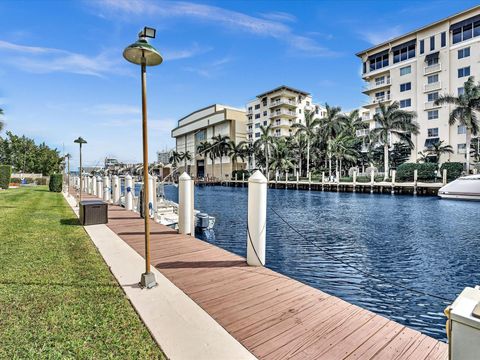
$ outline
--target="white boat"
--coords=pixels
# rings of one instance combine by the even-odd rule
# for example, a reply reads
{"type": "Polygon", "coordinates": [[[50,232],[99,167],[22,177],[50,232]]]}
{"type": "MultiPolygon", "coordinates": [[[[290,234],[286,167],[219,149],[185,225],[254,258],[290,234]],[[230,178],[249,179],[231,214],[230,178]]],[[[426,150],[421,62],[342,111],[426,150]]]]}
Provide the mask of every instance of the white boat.
{"type": "Polygon", "coordinates": [[[461,177],[451,182],[440,188],[437,195],[443,199],[475,200],[480,201],[480,175],[478,174],[476,175],[472,175],[461,177]]]}

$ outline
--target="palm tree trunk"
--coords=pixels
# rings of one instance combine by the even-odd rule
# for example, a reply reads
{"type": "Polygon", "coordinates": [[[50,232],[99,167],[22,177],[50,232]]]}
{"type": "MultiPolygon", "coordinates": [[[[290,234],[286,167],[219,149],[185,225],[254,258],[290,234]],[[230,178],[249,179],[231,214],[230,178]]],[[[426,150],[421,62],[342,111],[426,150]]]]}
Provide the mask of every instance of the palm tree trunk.
{"type": "MultiPolygon", "coordinates": [[[[340,172],[339,171],[338,167],[339,163],[338,158],[336,158],[335,163],[335,172],[336,174],[340,172]]],[[[338,182],[338,179],[337,180],[338,182]]]]}
{"type": "Polygon", "coordinates": [[[470,173],[470,155],[471,137],[471,133],[469,129],[467,129],[466,138],[466,171],[468,176],[470,173]]]}
{"type": "Polygon", "coordinates": [[[307,178],[310,170],[310,139],[311,138],[307,137],[307,178]]]}
{"type": "Polygon", "coordinates": [[[340,158],[339,163],[340,163],[339,168],[340,166],[340,178],[342,175],[343,168],[342,165],[342,158],[340,158]]]}
{"type": "Polygon", "coordinates": [[[214,171],[215,161],[215,157],[213,157],[212,160],[212,178],[214,178],[214,171]]]}
{"type": "Polygon", "coordinates": [[[389,177],[389,158],[388,147],[388,143],[384,144],[384,180],[387,180],[389,177]]]}
{"type": "Polygon", "coordinates": [[[266,145],[265,150],[266,157],[265,155],[266,161],[266,173],[267,181],[269,181],[269,159],[268,148],[266,145]]]}

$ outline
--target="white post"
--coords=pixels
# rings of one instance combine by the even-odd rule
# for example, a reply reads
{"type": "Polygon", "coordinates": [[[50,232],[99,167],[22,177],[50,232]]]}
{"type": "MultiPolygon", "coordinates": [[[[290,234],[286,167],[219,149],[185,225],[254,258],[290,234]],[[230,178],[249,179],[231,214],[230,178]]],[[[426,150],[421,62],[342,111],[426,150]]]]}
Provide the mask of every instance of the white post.
{"type": "Polygon", "coordinates": [[[178,219],[179,233],[187,235],[187,233],[191,235],[192,223],[193,219],[192,218],[193,211],[192,209],[193,205],[192,200],[192,187],[191,183],[192,181],[189,175],[185,171],[179,178],[178,194],[179,204],[178,215],[178,219]]]}
{"type": "Polygon", "coordinates": [[[336,183],[338,184],[340,182],[340,178],[339,171],[336,171],[336,183]]]}
{"type": "Polygon", "coordinates": [[[311,188],[311,172],[309,172],[308,175],[309,187],[309,191],[311,188]]]}
{"type": "Polygon", "coordinates": [[[97,194],[97,177],[94,175],[93,174],[92,181],[92,195],[96,196],[97,194]]]}
{"type": "Polygon", "coordinates": [[[157,208],[158,210],[157,203],[158,196],[157,192],[158,188],[157,187],[157,180],[158,180],[157,176],[154,176],[153,179],[153,185],[152,192],[154,193],[153,200],[153,211],[154,209],[153,215],[154,221],[157,221],[158,219],[158,215],[157,208]]]}
{"type": "Polygon", "coordinates": [[[392,173],[391,179],[392,185],[391,189],[391,193],[392,195],[394,194],[394,190],[396,178],[396,170],[392,170],[391,175],[392,173]]]}
{"type": "Polygon", "coordinates": [[[153,217],[155,213],[155,211],[154,204],[155,204],[154,200],[156,197],[156,190],[154,184],[154,180],[153,176],[149,174],[148,177],[149,184],[148,182],[149,190],[149,204],[148,208],[151,209],[150,212],[150,217],[153,217]]]}
{"type": "Polygon", "coordinates": [[[417,186],[418,172],[416,168],[414,171],[414,190],[413,194],[416,195],[417,193],[417,186]]]}
{"type": "Polygon", "coordinates": [[[356,185],[357,173],[355,169],[353,172],[353,192],[357,191],[356,190],[356,185]]]}
{"type": "Polygon", "coordinates": [[[89,175],[87,178],[87,192],[88,194],[92,194],[92,179],[89,175]]]}
{"type": "Polygon", "coordinates": [[[442,177],[442,181],[443,185],[446,185],[447,183],[447,169],[443,169],[442,177]]]}
{"type": "Polygon", "coordinates": [[[299,173],[300,172],[296,171],[296,187],[298,190],[299,180],[299,173]]]}
{"type": "Polygon", "coordinates": [[[117,175],[113,175],[112,178],[112,188],[113,204],[118,205],[120,202],[120,183],[119,178],[117,175]]]}
{"type": "Polygon", "coordinates": [[[288,171],[286,171],[285,174],[285,189],[287,189],[288,185],[288,171]]]}
{"type": "Polygon", "coordinates": [[[97,181],[97,197],[102,198],[103,198],[103,181],[101,176],[98,176],[97,181]]]}
{"type": "Polygon", "coordinates": [[[373,170],[371,172],[370,178],[371,176],[371,187],[370,192],[373,193],[374,191],[374,190],[375,174],[373,170]]]}
{"type": "Polygon", "coordinates": [[[109,176],[105,175],[103,179],[103,200],[107,202],[111,201],[110,200],[110,189],[111,185],[109,176]]]}
{"type": "Polygon", "coordinates": [[[242,187],[244,187],[245,179],[245,175],[246,174],[242,173],[242,187]]]}
{"type": "Polygon", "coordinates": [[[125,178],[125,206],[126,210],[133,210],[133,191],[134,191],[133,187],[133,183],[132,176],[128,174],[125,178]]]}
{"type": "Polygon", "coordinates": [[[266,236],[266,220],[267,198],[267,180],[263,174],[259,171],[257,171],[249,178],[248,185],[248,193],[247,238],[247,264],[253,266],[263,266],[265,262],[266,236]]]}

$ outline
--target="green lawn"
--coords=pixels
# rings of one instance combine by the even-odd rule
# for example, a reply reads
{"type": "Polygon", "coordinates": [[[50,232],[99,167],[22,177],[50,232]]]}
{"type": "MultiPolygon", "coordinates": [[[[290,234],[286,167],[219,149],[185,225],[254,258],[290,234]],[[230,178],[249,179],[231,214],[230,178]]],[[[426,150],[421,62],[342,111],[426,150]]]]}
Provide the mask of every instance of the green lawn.
{"type": "Polygon", "coordinates": [[[164,355],[156,344],[132,307],[106,265],[61,194],[51,193],[44,187],[0,190],[0,359],[46,358],[51,359],[81,358],[96,359],[114,358],[137,359],[163,359],[164,355]]]}

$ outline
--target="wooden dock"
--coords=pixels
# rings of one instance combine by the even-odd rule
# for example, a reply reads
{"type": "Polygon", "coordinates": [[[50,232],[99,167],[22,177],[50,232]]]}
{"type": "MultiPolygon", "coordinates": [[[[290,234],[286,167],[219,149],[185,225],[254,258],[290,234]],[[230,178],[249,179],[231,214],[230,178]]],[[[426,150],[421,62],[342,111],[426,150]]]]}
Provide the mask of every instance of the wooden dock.
{"type": "MultiPolygon", "coordinates": [[[[151,260],[155,267],[210,315],[235,338],[259,359],[448,359],[448,350],[446,344],[378,315],[263,267],[248,267],[244,258],[192,237],[179,234],[172,229],[151,221],[151,260]]],[[[109,205],[109,228],[140,254],[144,256],[144,236],[143,221],[138,214],[114,205],[109,205]]],[[[90,194],[84,198],[93,198],[90,194]]]]}

